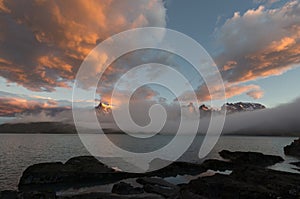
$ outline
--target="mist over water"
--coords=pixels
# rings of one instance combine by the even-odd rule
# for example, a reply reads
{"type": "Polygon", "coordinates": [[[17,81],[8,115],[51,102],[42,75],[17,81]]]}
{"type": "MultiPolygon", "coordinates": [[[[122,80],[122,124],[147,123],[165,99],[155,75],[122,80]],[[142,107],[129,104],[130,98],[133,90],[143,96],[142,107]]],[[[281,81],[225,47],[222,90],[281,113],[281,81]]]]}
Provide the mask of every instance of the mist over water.
{"type": "Polygon", "coordinates": [[[300,136],[300,97],[294,101],[290,103],[279,105],[278,107],[262,110],[250,112],[238,113],[227,116],[224,128],[222,133],[230,133],[234,134],[236,133],[240,134],[257,135],[276,135],[280,136],[289,135],[300,136]]]}
{"type": "MultiPolygon", "coordinates": [[[[222,133],[225,134],[252,135],[268,135],[283,136],[287,135],[298,136],[300,135],[300,97],[292,102],[268,109],[245,112],[241,112],[232,114],[227,114],[224,127],[222,133]]],[[[180,112],[179,107],[173,104],[170,105],[166,104],[161,104],[166,111],[167,117],[165,125],[161,131],[161,133],[174,134],[178,128],[178,123],[180,120],[180,115],[183,114],[185,119],[190,121],[197,120],[200,118],[194,117],[189,107],[182,108],[183,112],[180,112]]],[[[73,123],[72,111],[68,110],[69,111],[64,111],[53,116],[48,115],[43,112],[39,114],[24,115],[18,119],[10,120],[6,119],[5,121],[16,123],[41,122],[42,121],[73,123]]],[[[148,112],[151,106],[158,103],[152,101],[148,101],[146,102],[136,102],[136,105],[130,107],[130,113],[132,118],[138,125],[142,126],[147,125],[150,121],[149,112],[148,112]]],[[[101,127],[112,129],[119,130],[111,114],[99,114],[99,122],[101,123],[101,127]]],[[[94,111],[92,107],[88,109],[84,109],[72,110],[75,111],[80,111],[80,113],[87,116],[79,125],[88,129],[97,129],[99,125],[89,122],[89,115],[94,111]]],[[[205,134],[210,120],[208,116],[200,119],[199,133],[205,134]]],[[[129,131],[134,131],[134,128],[127,126],[129,131]]],[[[188,129],[187,130],[186,134],[189,134],[188,129]]]]}

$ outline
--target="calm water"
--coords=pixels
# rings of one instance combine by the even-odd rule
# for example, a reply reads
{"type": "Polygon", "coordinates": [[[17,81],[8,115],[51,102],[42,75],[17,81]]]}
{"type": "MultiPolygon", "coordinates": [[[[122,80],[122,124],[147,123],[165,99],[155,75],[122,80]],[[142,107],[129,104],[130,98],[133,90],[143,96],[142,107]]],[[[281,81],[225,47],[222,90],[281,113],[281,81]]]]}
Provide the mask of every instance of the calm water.
{"type": "MultiPolygon", "coordinates": [[[[64,162],[70,158],[76,156],[85,155],[89,155],[89,154],[81,142],[77,135],[29,135],[7,134],[0,134],[0,190],[9,189],[15,189],[22,172],[29,166],[36,163],[47,162],[60,161],[64,162]]],[[[292,142],[296,138],[280,137],[250,137],[228,136],[223,136],[207,158],[220,158],[217,153],[224,149],[232,150],[251,151],[255,151],[262,152],[266,154],[279,155],[283,157],[286,161],[284,163],[278,164],[272,167],[274,169],[297,172],[291,169],[292,167],[287,163],[298,160],[291,157],[284,156],[283,151],[284,146],[292,142]]],[[[182,161],[201,162],[197,157],[199,146],[193,145],[181,159],[182,161]]],[[[135,145],[136,150],[154,147],[152,143],[157,143],[158,147],[163,142],[169,140],[169,136],[159,136],[148,146],[144,144],[140,145],[139,144],[135,145]]],[[[126,139],[120,135],[110,135],[114,137],[120,142],[126,143],[126,139]]],[[[201,140],[201,136],[197,139],[201,140]]]]}

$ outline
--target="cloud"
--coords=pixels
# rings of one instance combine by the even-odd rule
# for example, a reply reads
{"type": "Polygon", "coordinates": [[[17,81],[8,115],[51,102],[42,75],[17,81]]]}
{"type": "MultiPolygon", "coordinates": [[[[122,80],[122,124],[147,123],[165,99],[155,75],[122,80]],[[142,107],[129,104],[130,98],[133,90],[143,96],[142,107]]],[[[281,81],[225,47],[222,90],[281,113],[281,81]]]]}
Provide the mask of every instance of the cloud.
{"type": "Polygon", "coordinates": [[[154,98],[159,96],[159,93],[150,87],[146,85],[141,87],[140,87],[132,93],[127,90],[121,90],[117,89],[114,94],[114,96],[112,96],[112,90],[108,89],[107,92],[102,92],[101,95],[101,101],[117,106],[121,105],[125,100],[129,100],[130,103],[135,103],[143,101],[149,101],[154,100],[154,98]]]}
{"type": "Polygon", "coordinates": [[[267,9],[263,6],[260,6],[256,9],[252,9],[247,11],[243,14],[236,12],[233,17],[227,20],[223,26],[217,29],[216,34],[218,39],[218,43],[222,46],[222,52],[215,60],[222,70],[222,75],[225,80],[231,83],[246,82],[275,75],[279,75],[293,68],[300,63],[300,4],[298,0],[294,0],[287,3],[282,7],[274,9],[267,9]]]}
{"type": "MultiPolygon", "coordinates": [[[[56,100],[48,97],[38,96],[37,95],[33,96],[16,94],[11,93],[2,91],[0,91],[0,117],[16,117],[14,116],[22,117],[25,115],[31,115],[31,114],[35,115],[44,112],[42,113],[50,116],[54,116],[58,113],[66,110],[70,110],[72,105],[71,101],[63,100],[56,100]]],[[[75,105],[79,107],[79,106],[84,107],[84,102],[75,102],[75,105]]]]}
{"type": "MultiPolygon", "coordinates": [[[[217,64],[221,73],[224,82],[226,93],[226,97],[230,98],[244,93],[254,99],[262,98],[264,94],[263,90],[257,85],[252,84],[246,85],[245,84],[258,79],[282,74],[288,70],[295,68],[300,62],[300,5],[298,0],[293,0],[279,8],[273,9],[267,9],[263,6],[260,6],[256,9],[251,9],[242,14],[236,12],[233,17],[228,19],[222,26],[216,29],[215,33],[221,52],[214,58],[217,64]]],[[[198,99],[201,101],[215,100],[220,99],[220,89],[216,87],[211,94],[208,91],[206,85],[200,85],[196,91],[198,95],[198,99]]],[[[274,4],[274,1],[267,1],[274,4]]]]}
{"type": "Polygon", "coordinates": [[[27,88],[34,91],[54,91],[56,87],[69,87],[70,81],[74,80],[78,68],[85,57],[96,44],[118,32],[137,27],[154,26],[164,27],[166,25],[165,18],[166,11],[162,0],[142,0],[138,1],[124,0],[104,0],[100,1],[96,0],[85,1],[85,0],[50,1],[0,0],[0,23],[1,27],[0,38],[0,62],[1,76],[5,78],[8,82],[14,82],[27,88]]]}
{"type": "Polygon", "coordinates": [[[253,0],[254,3],[259,4],[265,4],[270,5],[280,1],[282,0],[253,0]]]}
{"type": "Polygon", "coordinates": [[[247,95],[253,98],[254,99],[259,99],[263,97],[264,96],[264,92],[263,91],[259,89],[260,90],[254,90],[247,92],[247,95]]]}
{"type": "MultiPolygon", "coordinates": [[[[249,96],[254,99],[258,99],[262,97],[263,97],[263,93],[264,93],[259,86],[252,84],[246,85],[231,83],[225,83],[225,86],[224,84],[226,98],[229,98],[240,95],[244,93],[245,93],[249,96]]],[[[209,92],[207,86],[203,84],[197,88],[195,91],[197,98],[200,102],[203,102],[213,100],[219,100],[223,99],[222,93],[220,91],[221,87],[218,85],[214,86],[211,90],[213,92],[209,92]]],[[[178,99],[189,102],[192,98],[193,100],[192,94],[188,91],[179,96],[178,99]]]]}
{"type": "Polygon", "coordinates": [[[71,108],[69,107],[59,107],[57,102],[53,100],[46,100],[43,102],[36,101],[19,98],[5,97],[0,97],[0,116],[4,116],[6,117],[11,116],[15,116],[18,114],[40,113],[42,111],[47,111],[49,115],[50,114],[53,114],[57,112],[60,112],[64,110],[68,110],[71,108]]]}
{"type": "Polygon", "coordinates": [[[225,125],[223,131],[224,134],[234,134],[257,135],[281,135],[279,136],[289,135],[300,136],[299,110],[300,112],[300,97],[294,101],[290,103],[284,104],[274,108],[257,111],[252,112],[240,113],[233,114],[226,117],[225,125]]]}
{"type": "MultiPolygon", "coordinates": [[[[280,75],[300,65],[300,2],[297,0],[292,0],[278,8],[269,9],[264,6],[260,6],[256,9],[250,9],[242,14],[237,12],[215,31],[216,41],[220,48],[220,53],[215,56],[215,61],[218,66],[222,76],[226,93],[226,97],[229,98],[243,94],[245,94],[254,99],[263,98],[264,92],[259,86],[252,83],[254,81],[262,78],[266,78],[272,76],[280,75]]],[[[213,88],[211,93],[208,92],[207,86],[204,83],[195,90],[199,101],[205,101],[221,99],[220,85],[213,88]]],[[[189,101],[190,99],[190,93],[185,91],[180,98],[189,101]]],[[[259,3],[275,4],[275,1],[265,1],[259,1],[259,3]]]]}

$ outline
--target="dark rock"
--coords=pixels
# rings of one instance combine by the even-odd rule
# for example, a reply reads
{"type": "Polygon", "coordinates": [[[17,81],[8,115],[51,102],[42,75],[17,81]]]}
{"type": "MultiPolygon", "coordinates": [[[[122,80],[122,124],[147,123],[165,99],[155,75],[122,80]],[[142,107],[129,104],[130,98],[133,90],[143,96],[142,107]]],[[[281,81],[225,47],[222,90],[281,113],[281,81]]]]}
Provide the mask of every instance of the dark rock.
{"type": "Polygon", "coordinates": [[[56,195],[55,192],[39,192],[36,191],[32,192],[24,192],[20,193],[18,199],[56,199],[56,195]]]}
{"type": "Polygon", "coordinates": [[[38,164],[28,167],[23,173],[18,186],[20,191],[27,190],[42,190],[52,188],[56,190],[61,189],[59,188],[73,187],[78,185],[83,186],[87,183],[87,184],[92,183],[103,184],[112,183],[131,176],[132,175],[122,172],[118,172],[108,167],[100,162],[95,158],[91,156],[84,156],[80,157],[76,157],[69,160],[64,164],[60,162],[54,163],[46,163],[38,164]]]}
{"type": "Polygon", "coordinates": [[[298,167],[300,167],[300,162],[291,162],[293,163],[289,163],[298,167]]]}
{"type": "Polygon", "coordinates": [[[262,186],[277,193],[277,195],[281,196],[283,198],[300,198],[300,175],[295,173],[291,173],[273,170],[264,168],[252,167],[247,167],[243,168],[237,169],[232,172],[230,176],[237,180],[246,182],[250,184],[253,184],[257,186],[262,186]]]}
{"type": "Polygon", "coordinates": [[[146,192],[151,193],[153,193],[161,195],[165,197],[169,197],[178,195],[179,189],[179,187],[162,179],[158,178],[153,178],[143,177],[145,178],[140,178],[136,180],[139,183],[145,186],[143,188],[146,192]]]}
{"type": "Polygon", "coordinates": [[[47,192],[49,191],[41,192],[34,191],[30,192],[26,192],[10,191],[2,191],[0,194],[0,199],[56,199],[56,195],[55,192],[47,192]]]}
{"type": "Polygon", "coordinates": [[[17,191],[9,190],[4,190],[6,191],[1,191],[0,194],[0,199],[17,199],[18,195],[18,192],[17,191]]]}
{"type": "MultiPolygon", "coordinates": [[[[78,188],[89,185],[97,185],[113,183],[123,179],[137,177],[150,176],[167,177],[181,175],[195,175],[206,171],[208,169],[200,165],[183,162],[176,162],[172,163],[166,167],[156,171],[140,174],[120,172],[110,168],[100,162],[95,158],[91,156],[83,156],[79,157],[76,157],[69,160],[64,164],[60,162],[52,163],[43,163],[34,165],[27,168],[23,173],[18,186],[20,191],[37,190],[41,191],[46,190],[56,190],[65,189],[71,187],[78,188]]],[[[164,161],[162,160],[157,162],[164,161]]]]}
{"type": "Polygon", "coordinates": [[[143,188],[146,192],[151,193],[153,193],[158,194],[165,197],[170,197],[178,195],[178,193],[179,189],[173,189],[168,187],[164,187],[155,185],[146,184],[146,186],[145,184],[143,188]]]}
{"type": "Polygon", "coordinates": [[[89,194],[84,194],[68,196],[58,196],[57,199],[164,199],[162,196],[154,194],[147,194],[149,193],[134,195],[121,195],[109,193],[87,193],[89,194]]]}
{"type": "Polygon", "coordinates": [[[214,159],[210,159],[206,160],[201,164],[204,169],[205,170],[209,170],[220,171],[233,170],[235,166],[235,164],[231,162],[227,161],[223,161],[214,159]]]}
{"type": "MultiPolygon", "coordinates": [[[[264,185],[260,185],[258,190],[255,192],[254,187],[257,185],[253,182],[249,183],[243,179],[238,178],[243,174],[236,175],[241,169],[259,167],[255,170],[260,171],[259,175],[252,172],[254,169],[247,169],[248,174],[258,179],[263,177],[268,179],[268,175],[272,176],[274,173],[267,170],[261,170],[265,168],[261,168],[275,164],[284,160],[278,156],[265,155],[261,153],[247,152],[232,152],[224,150],[220,152],[221,157],[229,161],[213,160],[206,160],[201,164],[197,164],[182,162],[175,162],[171,163],[166,161],[157,159],[151,162],[152,166],[162,163],[168,166],[159,170],[141,174],[128,173],[116,171],[99,162],[96,158],[89,156],[76,157],[69,160],[64,164],[60,162],[54,163],[46,163],[38,164],[28,167],[24,172],[19,183],[19,190],[25,194],[33,193],[32,191],[54,191],[71,187],[78,188],[86,186],[100,185],[112,183],[129,178],[138,178],[137,182],[143,185],[146,192],[159,194],[165,197],[173,197],[174,193],[183,198],[185,197],[183,193],[190,195],[196,194],[202,197],[211,197],[206,192],[200,195],[192,189],[189,189],[187,184],[185,189],[181,189],[177,186],[167,182],[157,177],[167,177],[181,175],[198,175],[210,169],[217,171],[234,170],[230,176],[217,175],[211,179],[220,178],[220,184],[217,184],[217,188],[225,188],[229,190],[241,183],[238,195],[245,195],[253,193],[260,195],[266,191],[265,189],[278,193],[274,187],[269,188],[264,185]],[[224,183],[228,183],[228,185],[221,185],[224,183]],[[264,173],[269,173],[265,177],[264,173]],[[149,178],[154,176],[156,178],[149,178]]],[[[119,183],[114,186],[112,192],[120,194],[141,194],[143,190],[140,188],[135,188],[128,184],[124,183],[119,183]]],[[[216,187],[208,176],[204,181],[199,182],[199,186],[206,187],[211,191],[216,187]]],[[[292,181],[295,184],[294,178],[287,178],[286,182],[284,178],[288,175],[287,174],[277,174],[276,179],[287,183],[292,181]]],[[[289,189],[288,187],[284,187],[292,193],[298,193],[296,188],[289,189]]],[[[113,194],[108,197],[116,197],[113,194]]],[[[224,194],[217,192],[213,194],[224,194]]]]}
{"type": "Polygon", "coordinates": [[[262,187],[257,186],[240,181],[234,179],[229,176],[220,174],[215,175],[210,177],[205,177],[196,179],[191,181],[188,185],[184,185],[182,188],[181,193],[185,193],[192,194],[208,198],[228,198],[232,199],[245,198],[249,199],[255,198],[260,199],[273,198],[275,199],[276,197],[275,193],[262,187]]]}
{"type": "Polygon", "coordinates": [[[180,191],[181,195],[186,193],[190,195],[191,193],[200,196],[210,198],[253,198],[263,199],[282,198],[300,198],[300,175],[284,172],[276,171],[264,168],[259,167],[246,166],[235,170],[229,175],[216,174],[210,177],[205,177],[194,180],[187,184],[182,186],[180,191]]]}
{"type": "Polygon", "coordinates": [[[295,170],[300,172],[300,162],[291,162],[293,163],[289,163],[296,166],[298,168],[292,168],[295,170]]]}
{"type": "Polygon", "coordinates": [[[156,159],[151,162],[150,163],[150,168],[152,164],[157,164],[161,163],[163,165],[167,165],[167,166],[163,168],[156,171],[153,171],[145,174],[145,176],[149,176],[166,177],[174,176],[175,177],[178,175],[196,175],[206,171],[207,169],[202,166],[201,164],[197,164],[185,162],[174,162],[170,164],[170,163],[167,164],[165,160],[156,159]]]}
{"type": "Polygon", "coordinates": [[[177,186],[164,180],[160,178],[154,178],[146,177],[142,177],[144,178],[139,178],[135,181],[142,185],[146,185],[147,184],[160,186],[165,187],[176,189],[178,188],[177,186]]]}
{"type": "Polygon", "coordinates": [[[240,166],[241,165],[252,165],[264,167],[270,166],[283,161],[285,160],[283,158],[279,156],[269,155],[264,155],[263,153],[253,152],[231,152],[227,150],[224,150],[220,152],[219,153],[222,158],[230,160],[230,161],[236,165],[240,166]]]}
{"type": "Polygon", "coordinates": [[[284,147],[284,153],[287,155],[294,156],[300,158],[300,137],[298,140],[294,140],[290,145],[284,147]]]}
{"type": "Polygon", "coordinates": [[[208,199],[207,197],[198,195],[192,192],[187,189],[181,189],[176,197],[172,197],[175,199],[208,199]]]}
{"type": "Polygon", "coordinates": [[[120,182],[120,183],[115,184],[112,189],[112,193],[114,193],[122,195],[139,194],[144,193],[144,190],[142,188],[138,187],[136,187],[136,188],[129,184],[124,182],[120,182]]]}

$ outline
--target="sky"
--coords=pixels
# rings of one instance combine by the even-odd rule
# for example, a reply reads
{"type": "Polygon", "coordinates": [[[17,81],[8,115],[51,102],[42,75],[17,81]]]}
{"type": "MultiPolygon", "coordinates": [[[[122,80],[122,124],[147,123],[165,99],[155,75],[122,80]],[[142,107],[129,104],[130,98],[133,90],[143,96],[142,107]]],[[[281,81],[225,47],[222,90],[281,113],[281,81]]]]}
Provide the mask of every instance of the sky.
{"type": "MultiPolygon", "coordinates": [[[[20,0],[0,0],[0,117],[13,117],[26,111],[70,109],[72,98],[72,88],[76,74],[81,63],[91,50],[103,40],[117,33],[134,28],[147,27],[166,27],[184,33],[200,43],[211,56],[219,69],[225,85],[226,93],[229,102],[246,101],[262,103],[268,107],[275,107],[281,104],[289,103],[299,97],[300,73],[300,5],[298,0],[230,0],[226,1],[212,0],[206,1],[192,0],[188,1],[176,0],[142,0],[138,1],[126,0],[92,0],[88,1],[82,0],[53,1],[34,0],[30,1],[20,0]]],[[[189,67],[187,63],[169,54],[148,52],[142,61],[135,58],[144,56],[143,52],[137,52],[136,56],[128,54],[112,65],[110,70],[104,72],[104,81],[96,96],[97,100],[109,98],[113,83],[127,70],[131,69],[133,64],[144,63],[153,59],[165,60],[181,70],[189,67]]],[[[138,91],[136,100],[159,100],[170,98],[170,94],[163,89],[152,86],[145,86],[138,91]]],[[[208,103],[210,97],[200,76],[197,84],[193,86],[200,103],[208,103]]],[[[99,102],[86,97],[86,92],[83,88],[81,92],[81,100],[74,102],[79,106],[99,102]]],[[[89,75],[97,73],[102,70],[100,65],[91,70],[89,75]]],[[[119,90],[118,100],[122,99],[127,93],[123,90],[119,90]]],[[[193,71],[189,70],[186,74],[194,82],[193,71]]],[[[141,38],[137,38],[135,42],[140,42],[141,38]]],[[[144,78],[142,74],[138,78],[144,78]]],[[[82,86],[88,89],[88,85],[82,86]]]]}

